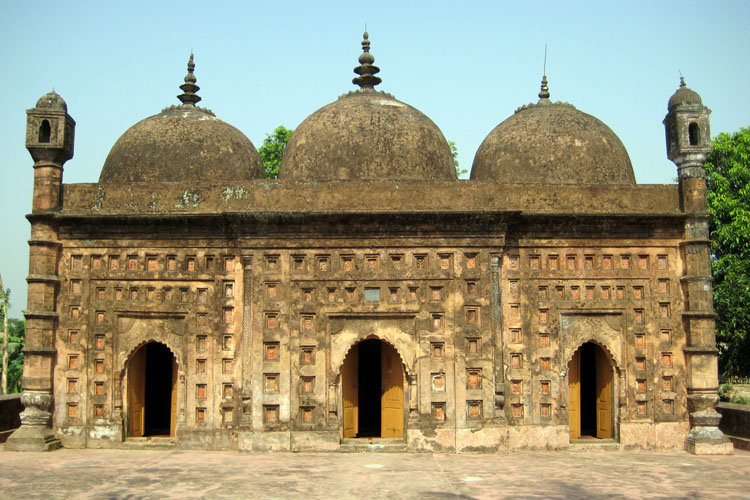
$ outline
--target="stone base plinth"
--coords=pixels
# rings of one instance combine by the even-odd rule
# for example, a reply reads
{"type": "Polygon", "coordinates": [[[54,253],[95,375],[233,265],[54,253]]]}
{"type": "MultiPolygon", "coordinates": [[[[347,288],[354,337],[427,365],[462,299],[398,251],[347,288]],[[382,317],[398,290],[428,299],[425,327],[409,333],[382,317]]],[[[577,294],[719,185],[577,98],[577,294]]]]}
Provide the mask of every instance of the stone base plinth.
{"type": "Polygon", "coordinates": [[[560,425],[548,425],[544,426],[536,425],[526,425],[522,426],[512,426],[508,427],[508,450],[556,450],[568,448],[570,444],[570,432],[568,426],[560,425]]]}
{"type": "Polygon", "coordinates": [[[290,449],[295,452],[306,451],[337,451],[340,447],[339,431],[292,431],[290,435],[290,449]]]}
{"type": "Polygon", "coordinates": [[[51,428],[44,426],[21,425],[8,439],[4,446],[4,450],[9,451],[29,451],[33,452],[50,451],[61,448],[61,441],[54,434],[51,428]]]}
{"type": "Polygon", "coordinates": [[[699,455],[732,455],[734,448],[733,443],[728,438],[724,437],[724,440],[709,440],[695,439],[688,437],[685,442],[685,448],[689,453],[699,455]]]}
{"type": "Polygon", "coordinates": [[[261,451],[265,452],[270,451],[291,451],[291,436],[289,431],[252,431],[248,432],[238,432],[238,451],[249,451],[256,452],[261,451]]]}
{"type": "Polygon", "coordinates": [[[690,453],[698,455],[732,455],[734,447],[732,443],[717,427],[704,427],[701,426],[692,428],[685,441],[685,449],[690,453]]]}

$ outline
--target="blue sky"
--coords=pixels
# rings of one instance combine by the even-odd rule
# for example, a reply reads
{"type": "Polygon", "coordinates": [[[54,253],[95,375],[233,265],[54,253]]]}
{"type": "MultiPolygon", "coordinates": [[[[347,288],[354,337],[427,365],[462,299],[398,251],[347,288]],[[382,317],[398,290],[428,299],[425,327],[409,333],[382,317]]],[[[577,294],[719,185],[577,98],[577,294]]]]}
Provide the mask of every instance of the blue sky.
{"type": "Polygon", "coordinates": [[[25,306],[29,226],[24,216],[31,208],[33,162],[24,147],[25,111],[53,87],[67,101],[70,115],[77,121],[75,157],[65,165],[64,183],[96,182],[107,153],[119,136],[133,124],[176,102],[190,50],[195,51],[196,73],[203,105],[245,133],[257,147],[278,124],[293,128],[315,110],[355,87],[351,84],[365,21],[383,82],[379,87],[428,115],[458,147],[461,167],[469,169],[477,148],[486,135],[519,106],[536,100],[543,68],[544,44],[548,45],[547,72],[552,100],[566,101],[604,121],[621,138],[631,157],[638,183],[670,183],[677,173],[666,159],[662,121],[668,99],[677,87],[681,70],[689,87],[699,92],[711,110],[712,135],[750,125],[750,105],[743,93],[750,78],[748,61],[750,1],[707,1],[449,2],[445,1],[315,2],[306,1],[266,2],[166,2],[20,1],[0,0],[0,94],[5,104],[0,119],[0,208],[3,214],[0,273],[13,292],[11,315],[19,318],[25,306]]]}

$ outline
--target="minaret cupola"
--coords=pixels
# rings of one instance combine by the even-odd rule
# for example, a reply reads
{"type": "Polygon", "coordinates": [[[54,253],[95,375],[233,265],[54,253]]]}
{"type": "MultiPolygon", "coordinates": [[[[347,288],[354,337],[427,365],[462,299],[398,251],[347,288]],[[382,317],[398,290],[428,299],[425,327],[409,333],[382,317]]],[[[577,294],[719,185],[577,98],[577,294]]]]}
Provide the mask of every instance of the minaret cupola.
{"type": "Polygon", "coordinates": [[[668,112],[663,122],[666,132],[667,154],[669,159],[679,165],[690,159],[704,161],[707,155],[711,150],[711,141],[709,121],[710,110],[702,104],[702,100],[698,93],[686,87],[684,80],[681,76],[679,89],[670,97],[668,104],[668,112]]]}

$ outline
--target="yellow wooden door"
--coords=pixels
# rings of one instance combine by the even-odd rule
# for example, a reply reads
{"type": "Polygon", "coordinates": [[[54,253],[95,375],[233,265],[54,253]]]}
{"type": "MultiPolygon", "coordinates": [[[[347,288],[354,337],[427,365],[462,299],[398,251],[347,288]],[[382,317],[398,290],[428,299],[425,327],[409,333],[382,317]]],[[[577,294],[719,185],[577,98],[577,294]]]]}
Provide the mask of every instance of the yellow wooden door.
{"type": "Polygon", "coordinates": [[[142,346],[133,356],[129,364],[128,373],[128,435],[131,437],[142,437],[144,433],[145,407],[145,383],[146,361],[146,346],[142,346]]]}
{"type": "Polygon", "coordinates": [[[358,430],[358,410],[358,345],[355,345],[350,351],[343,363],[341,374],[344,425],[343,423],[343,438],[349,438],[356,437],[358,430]]]}
{"type": "Polygon", "coordinates": [[[597,397],[596,401],[597,417],[597,438],[606,439],[612,438],[612,370],[608,360],[602,349],[597,347],[595,350],[596,376],[596,387],[597,397]]]}
{"type": "Polygon", "coordinates": [[[399,355],[391,345],[383,342],[381,349],[381,381],[382,385],[381,408],[381,438],[402,438],[404,414],[403,407],[403,372],[399,355]]]}
{"type": "Polygon", "coordinates": [[[576,439],[580,438],[581,428],[580,381],[580,349],[574,355],[568,366],[568,375],[569,385],[568,398],[569,420],[570,439],[576,439]]]}
{"type": "Polygon", "coordinates": [[[177,392],[178,366],[176,361],[173,357],[172,370],[172,377],[171,400],[170,423],[170,436],[174,436],[176,431],[177,398],[177,392]]]}

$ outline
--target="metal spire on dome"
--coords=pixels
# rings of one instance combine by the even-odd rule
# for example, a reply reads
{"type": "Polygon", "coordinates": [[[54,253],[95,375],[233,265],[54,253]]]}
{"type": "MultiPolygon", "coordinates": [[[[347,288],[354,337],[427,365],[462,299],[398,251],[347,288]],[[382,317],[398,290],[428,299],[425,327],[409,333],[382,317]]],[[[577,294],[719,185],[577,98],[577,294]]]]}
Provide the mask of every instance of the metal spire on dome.
{"type": "Polygon", "coordinates": [[[363,34],[363,40],[361,43],[363,52],[358,59],[360,66],[355,67],[353,71],[360,76],[354,78],[352,82],[357,85],[363,90],[368,89],[372,90],[374,87],[382,82],[381,78],[374,75],[381,70],[372,64],[376,58],[369,52],[370,48],[370,44],[368,32],[366,30],[363,34]]]}
{"type": "Polygon", "coordinates": [[[541,83],[541,89],[538,95],[539,99],[549,99],[550,95],[548,86],[547,82],[546,71],[547,47],[547,44],[545,44],[543,76],[541,83]]]}
{"type": "Polygon", "coordinates": [[[194,74],[195,65],[194,60],[194,54],[191,52],[187,67],[188,72],[184,79],[185,83],[180,86],[180,88],[184,93],[176,97],[185,105],[193,106],[201,100],[201,97],[195,93],[201,88],[195,84],[197,80],[194,74]]]}

